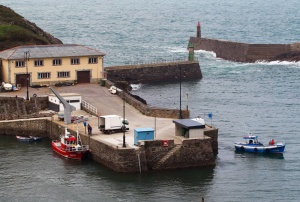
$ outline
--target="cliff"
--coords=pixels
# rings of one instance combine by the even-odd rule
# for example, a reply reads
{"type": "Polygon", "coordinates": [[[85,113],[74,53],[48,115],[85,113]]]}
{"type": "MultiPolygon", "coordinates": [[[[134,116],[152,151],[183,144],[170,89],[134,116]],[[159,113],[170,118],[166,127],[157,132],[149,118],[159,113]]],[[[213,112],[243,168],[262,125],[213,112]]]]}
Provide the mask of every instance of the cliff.
{"type": "Polygon", "coordinates": [[[0,5],[0,51],[14,47],[24,45],[31,45],[35,44],[39,45],[54,44],[62,44],[62,41],[61,41],[50,34],[44,31],[35,24],[27,20],[23,17],[16,13],[11,9],[7,7],[0,5]]]}

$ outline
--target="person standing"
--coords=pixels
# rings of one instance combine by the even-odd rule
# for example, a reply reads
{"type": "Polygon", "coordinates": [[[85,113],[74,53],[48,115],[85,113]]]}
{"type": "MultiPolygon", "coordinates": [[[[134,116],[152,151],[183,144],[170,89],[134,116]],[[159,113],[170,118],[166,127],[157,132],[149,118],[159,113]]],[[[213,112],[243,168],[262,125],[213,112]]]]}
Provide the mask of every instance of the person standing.
{"type": "Polygon", "coordinates": [[[88,123],[88,135],[92,135],[92,128],[88,123]]]}

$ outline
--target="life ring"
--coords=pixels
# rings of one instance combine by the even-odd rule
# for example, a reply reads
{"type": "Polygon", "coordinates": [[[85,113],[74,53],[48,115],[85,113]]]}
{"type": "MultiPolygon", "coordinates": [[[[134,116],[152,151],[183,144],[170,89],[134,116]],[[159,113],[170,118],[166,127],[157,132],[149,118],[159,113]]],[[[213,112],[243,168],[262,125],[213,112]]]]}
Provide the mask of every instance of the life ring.
{"type": "Polygon", "coordinates": [[[254,151],[257,152],[259,150],[256,148],[254,148],[254,151]]]}
{"type": "Polygon", "coordinates": [[[244,147],[242,145],[241,147],[241,151],[244,151],[244,147]]]}
{"type": "Polygon", "coordinates": [[[33,94],[33,97],[37,97],[37,94],[33,94]]]}

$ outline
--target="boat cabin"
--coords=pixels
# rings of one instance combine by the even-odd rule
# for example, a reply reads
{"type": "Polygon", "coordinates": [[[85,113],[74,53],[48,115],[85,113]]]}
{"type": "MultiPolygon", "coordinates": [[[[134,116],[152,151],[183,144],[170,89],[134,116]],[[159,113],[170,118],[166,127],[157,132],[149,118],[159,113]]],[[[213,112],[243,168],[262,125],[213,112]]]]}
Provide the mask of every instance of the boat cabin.
{"type": "Polygon", "coordinates": [[[244,136],[244,140],[245,139],[247,144],[259,144],[258,137],[259,136],[244,136]]]}

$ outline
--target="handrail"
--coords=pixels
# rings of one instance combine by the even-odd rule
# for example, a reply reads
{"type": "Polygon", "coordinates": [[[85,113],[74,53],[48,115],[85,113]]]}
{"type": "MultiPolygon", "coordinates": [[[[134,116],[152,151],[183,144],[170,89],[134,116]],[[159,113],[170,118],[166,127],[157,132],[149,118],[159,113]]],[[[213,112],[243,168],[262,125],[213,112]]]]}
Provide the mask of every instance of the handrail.
{"type": "Polygon", "coordinates": [[[83,100],[82,101],[82,107],[86,109],[96,115],[99,114],[97,112],[97,108],[94,106],[83,100]]]}

